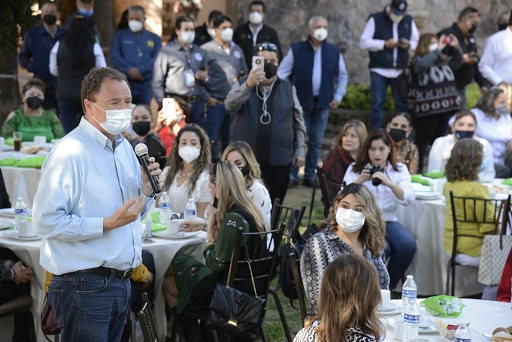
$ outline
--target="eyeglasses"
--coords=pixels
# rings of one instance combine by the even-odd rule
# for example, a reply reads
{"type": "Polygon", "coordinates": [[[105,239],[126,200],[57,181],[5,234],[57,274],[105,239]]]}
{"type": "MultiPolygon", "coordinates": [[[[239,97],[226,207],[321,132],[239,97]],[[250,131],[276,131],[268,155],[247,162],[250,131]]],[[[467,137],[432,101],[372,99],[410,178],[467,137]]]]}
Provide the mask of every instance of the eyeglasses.
{"type": "Polygon", "coordinates": [[[278,49],[276,44],[270,43],[260,43],[262,44],[258,44],[255,49],[258,51],[269,51],[278,52],[278,49]]]}

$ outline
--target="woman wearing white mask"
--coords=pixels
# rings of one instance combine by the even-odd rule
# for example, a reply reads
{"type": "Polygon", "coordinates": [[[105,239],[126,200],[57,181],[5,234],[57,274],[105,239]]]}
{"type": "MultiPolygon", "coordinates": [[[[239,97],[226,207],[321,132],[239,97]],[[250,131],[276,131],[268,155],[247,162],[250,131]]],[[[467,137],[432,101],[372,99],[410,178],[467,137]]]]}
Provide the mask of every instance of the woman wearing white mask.
{"type": "Polygon", "coordinates": [[[171,209],[173,213],[183,213],[187,204],[191,197],[197,206],[197,217],[204,217],[205,210],[211,198],[208,183],[208,173],[210,162],[210,146],[207,134],[202,128],[194,124],[190,124],[182,128],[179,132],[174,143],[170,154],[167,160],[167,165],[163,171],[161,177],[164,181],[163,187],[163,191],[167,191],[170,199],[171,209]]]}
{"type": "Polygon", "coordinates": [[[353,183],[345,187],[334,199],[334,206],[330,209],[328,218],[321,228],[325,228],[310,238],[307,242],[301,257],[300,269],[306,294],[309,301],[311,309],[314,313],[317,309],[318,296],[324,271],[327,265],[343,254],[352,253],[365,257],[374,267],[378,275],[381,289],[389,289],[389,276],[385,263],[384,255],[385,239],[385,225],[379,208],[371,191],[362,184],[353,183]]]}
{"type": "Polygon", "coordinates": [[[463,66],[463,59],[457,39],[454,35],[444,35],[439,38],[433,34],[428,33],[421,35],[413,58],[410,64],[409,70],[411,74],[409,79],[410,85],[408,95],[408,111],[414,118],[414,127],[418,128],[415,141],[419,151],[419,170],[422,170],[422,162],[427,147],[433,143],[436,138],[445,135],[448,128],[448,120],[454,113],[460,109],[460,99],[458,95],[455,80],[454,71],[463,66]]]}

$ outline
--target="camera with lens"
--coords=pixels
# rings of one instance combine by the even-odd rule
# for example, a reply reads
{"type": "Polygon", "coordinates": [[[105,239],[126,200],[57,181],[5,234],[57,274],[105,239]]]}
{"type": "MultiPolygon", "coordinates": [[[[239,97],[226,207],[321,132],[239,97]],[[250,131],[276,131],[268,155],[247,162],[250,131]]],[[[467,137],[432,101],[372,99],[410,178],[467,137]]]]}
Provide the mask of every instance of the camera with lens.
{"type": "MultiPolygon", "coordinates": [[[[371,176],[376,172],[385,172],[385,169],[378,165],[374,165],[368,168],[370,175],[371,176]]],[[[381,184],[382,182],[380,179],[371,177],[373,178],[371,178],[373,186],[377,186],[381,184]]]]}

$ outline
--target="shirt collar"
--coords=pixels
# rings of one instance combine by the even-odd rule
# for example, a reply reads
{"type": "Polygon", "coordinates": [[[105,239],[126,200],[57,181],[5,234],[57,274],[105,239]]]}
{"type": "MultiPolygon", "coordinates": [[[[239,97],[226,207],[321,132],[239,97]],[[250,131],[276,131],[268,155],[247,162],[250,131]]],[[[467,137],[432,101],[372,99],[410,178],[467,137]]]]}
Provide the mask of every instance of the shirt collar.
{"type": "Polygon", "coordinates": [[[107,148],[112,151],[114,150],[113,145],[114,141],[116,147],[121,143],[124,138],[121,133],[115,136],[113,142],[111,140],[101,132],[87,120],[83,116],[78,126],[85,131],[85,133],[95,140],[102,148],[107,148]]]}

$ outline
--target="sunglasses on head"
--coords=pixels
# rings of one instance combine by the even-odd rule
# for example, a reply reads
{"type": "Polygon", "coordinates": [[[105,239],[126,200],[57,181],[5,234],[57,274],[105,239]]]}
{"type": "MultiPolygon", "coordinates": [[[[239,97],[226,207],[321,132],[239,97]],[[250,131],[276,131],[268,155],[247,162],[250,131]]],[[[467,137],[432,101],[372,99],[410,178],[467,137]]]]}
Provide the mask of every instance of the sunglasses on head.
{"type": "Polygon", "coordinates": [[[270,43],[261,43],[256,46],[256,50],[261,51],[271,51],[276,52],[278,51],[277,46],[276,44],[270,43]]]}

